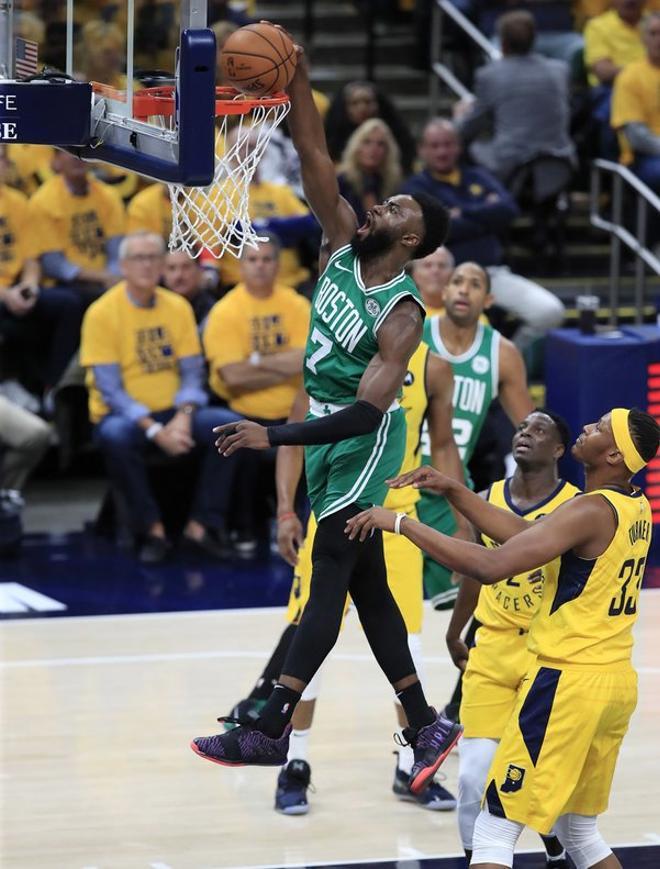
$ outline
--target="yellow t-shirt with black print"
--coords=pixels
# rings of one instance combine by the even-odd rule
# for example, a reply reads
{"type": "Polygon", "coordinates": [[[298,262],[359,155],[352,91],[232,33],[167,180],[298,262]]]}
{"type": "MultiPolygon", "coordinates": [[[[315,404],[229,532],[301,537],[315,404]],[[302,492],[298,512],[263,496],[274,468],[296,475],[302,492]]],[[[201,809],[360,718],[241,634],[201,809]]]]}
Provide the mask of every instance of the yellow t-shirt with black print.
{"type": "Polygon", "coordinates": [[[157,286],[153,306],[140,307],[131,302],[123,281],[110,289],[90,306],[83,321],[80,356],[81,365],[87,369],[86,381],[89,391],[90,418],[94,424],[110,412],[95,384],[92,365],[119,364],[125,391],[135,400],[155,412],[171,408],[180,386],[179,359],[200,354],[201,348],[192,308],[186,300],[177,294],[157,286]]]}
{"type": "Polygon", "coordinates": [[[18,281],[26,259],[33,257],[32,241],[33,236],[29,226],[27,197],[19,191],[5,185],[0,185],[0,287],[5,288],[13,285],[18,281]]]}
{"type": "Polygon", "coordinates": [[[56,175],[45,183],[30,199],[30,221],[39,255],[49,252],[60,251],[73,263],[83,268],[104,269],[107,263],[106,243],[109,238],[122,235],[125,229],[125,210],[120,198],[113,189],[89,176],[87,193],[82,197],[72,194],[61,175],[56,175]]]}
{"type": "Polygon", "coordinates": [[[214,306],[208,316],[204,336],[204,347],[210,370],[210,386],[218,396],[229,399],[231,409],[242,415],[267,419],[280,419],[288,416],[295,396],[302,383],[302,374],[292,377],[280,384],[230,397],[219,371],[224,365],[246,361],[254,351],[264,355],[305,347],[309,326],[310,302],[291,288],[280,284],[275,285],[272,295],[266,299],[259,299],[250,294],[243,284],[239,284],[214,306]]]}
{"type": "Polygon", "coordinates": [[[127,233],[142,231],[152,232],[162,236],[165,240],[169,239],[172,223],[172,209],[167,188],[164,184],[157,183],[149,186],[135,195],[127,207],[127,233]]]}

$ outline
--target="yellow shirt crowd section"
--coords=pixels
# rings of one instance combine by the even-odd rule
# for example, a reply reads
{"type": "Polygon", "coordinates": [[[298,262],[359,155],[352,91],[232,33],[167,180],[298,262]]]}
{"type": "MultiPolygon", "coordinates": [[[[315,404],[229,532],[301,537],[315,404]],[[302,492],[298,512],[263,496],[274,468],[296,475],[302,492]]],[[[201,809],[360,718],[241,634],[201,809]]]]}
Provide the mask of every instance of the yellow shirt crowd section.
{"type": "Polygon", "coordinates": [[[29,208],[30,230],[33,237],[37,255],[53,251],[61,251],[70,261],[83,268],[103,269],[106,265],[106,243],[109,238],[125,234],[125,211],[122,201],[113,189],[92,177],[88,176],[88,189],[86,195],[76,197],[70,193],[62,176],[56,175],[44,183],[30,199],[29,208]]]}
{"type": "Polygon", "coordinates": [[[86,380],[90,396],[89,404],[91,421],[96,423],[110,412],[95,384],[92,366],[114,364],[120,365],[124,389],[133,399],[155,412],[171,408],[180,385],[178,359],[201,354],[201,348],[193,312],[186,299],[162,287],[157,287],[153,305],[149,307],[139,307],[130,299],[123,281],[110,289],[89,307],[83,325],[80,356],[81,365],[87,369],[86,380]]]}
{"type": "Polygon", "coordinates": [[[228,399],[231,409],[243,415],[268,419],[280,419],[288,416],[296,393],[302,382],[302,375],[292,377],[280,384],[231,396],[218,370],[229,364],[247,361],[254,351],[264,356],[288,350],[305,348],[309,324],[310,302],[293,289],[278,283],[269,299],[259,299],[249,293],[243,284],[239,284],[214,306],[209,315],[204,333],[204,347],[209,366],[209,380],[211,388],[218,396],[228,399]]]}
{"type": "Polygon", "coordinates": [[[29,205],[27,197],[19,191],[5,185],[0,185],[0,287],[4,288],[13,286],[19,279],[25,260],[36,256],[33,246],[34,237],[29,225],[29,205]]]}

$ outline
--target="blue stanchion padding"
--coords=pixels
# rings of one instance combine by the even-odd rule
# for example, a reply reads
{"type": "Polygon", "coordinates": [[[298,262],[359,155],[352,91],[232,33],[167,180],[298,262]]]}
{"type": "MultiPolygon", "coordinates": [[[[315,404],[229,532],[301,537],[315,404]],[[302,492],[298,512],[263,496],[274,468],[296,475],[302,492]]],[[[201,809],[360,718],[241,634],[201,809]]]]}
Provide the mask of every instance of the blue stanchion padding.
{"type": "MultiPolygon", "coordinates": [[[[660,330],[657,326],[640,326],[624,326],[612,332],[584,335],[577,330],[562,329],[551,332],[546,339],[545,375],[546,379],[546,405],[566,419],[575,438],[584,424],[595,421],[614,406],[648,408],[649,365],[660,362],[660,330]]],[[[562,462],[562,476],[581,487],[584,481],[581,466],[569,455],[562,462]]],[[[660,564],[660,524],[655,526],[650,563],[660,564]]],[[[633,481],[644,488],[645,475],[640,472],[633,481]]]]}

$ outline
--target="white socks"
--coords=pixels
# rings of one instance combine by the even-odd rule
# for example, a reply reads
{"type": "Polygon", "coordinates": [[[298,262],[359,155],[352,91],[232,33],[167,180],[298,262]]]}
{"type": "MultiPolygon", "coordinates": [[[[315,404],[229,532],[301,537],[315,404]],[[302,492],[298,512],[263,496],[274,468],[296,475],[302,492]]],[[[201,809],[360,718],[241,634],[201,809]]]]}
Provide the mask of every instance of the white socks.
{"type": "Polygon", "coordinates": [[[307,761],[308,757],[308,746],[310,729],[302,730],[298,730],[292,729],[289,740],[289,749],[287,757],[287,762],[294,760],[300,760],[307,761]]]}

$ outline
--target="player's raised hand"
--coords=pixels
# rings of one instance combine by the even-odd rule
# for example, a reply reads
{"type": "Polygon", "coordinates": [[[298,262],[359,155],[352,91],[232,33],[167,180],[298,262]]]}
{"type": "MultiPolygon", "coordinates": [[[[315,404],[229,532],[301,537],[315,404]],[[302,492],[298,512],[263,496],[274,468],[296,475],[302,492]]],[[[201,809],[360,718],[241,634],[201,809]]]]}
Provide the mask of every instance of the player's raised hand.
{"type": "Polygon", "coordinates": [[[213,429],[214,434],[218,435],[215,445],[221,455],[228,457],[241,448],[258,449],[267,449],[271,446],[268,437],[267,428],[252,421],[245,420],[235,423],[229,423],[218,426],[213,429]]]}
{"type": "Polygon", "coordinates": [[[290,39],[293,44],[296,51],[297,59],[300,59],[304,54],[304,47],[297,43],[294,37],[287,29],[280,25],[265,19],[261,19],[259,23],[264,24],[268,24],[274,27],[290,39]]]}
{"type": "Polygon", "coordinates": [[[452,478],[448,477],[431,466],[423,466],[392,479],[386,481],[389,487],[398,489],[410,486],[416,489],[424,489],[432,492],[436,494],[445,494],[457,482],[452,478]]]}
{"type": "Polygon", "coordinates": [[[372,533],[376,529],[393,532],[396,519],[396,513],[377,506],[375,506],[366,510],[349,519],[346,524],[345,531],[351,541],[358,538],[360,542],[364,542],[372,533]]]}
{"type": "Polygon", "coordinates": [[[302,545],[304,537],[302,525],[298,517],[295,513],[289,513],[282,517],[278,517],[277,530],[277,543],[280,556],[289,564],[293,567],[297,566],[298,558],[298,550],[302,545]]]}

